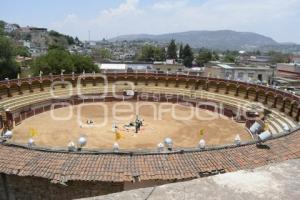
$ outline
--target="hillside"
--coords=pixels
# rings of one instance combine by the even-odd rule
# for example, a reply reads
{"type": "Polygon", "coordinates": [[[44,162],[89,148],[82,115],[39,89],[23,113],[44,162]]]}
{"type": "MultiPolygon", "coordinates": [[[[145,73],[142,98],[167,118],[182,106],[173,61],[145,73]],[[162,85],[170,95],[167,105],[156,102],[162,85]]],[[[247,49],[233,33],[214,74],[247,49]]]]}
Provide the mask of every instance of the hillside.
{"type": "Polygon", "coordinates": [[[0,20],[0,33],[1,33],[9,37],[13,40],[20,43],[26,41],[31,48],[47,48],[52,45],[56,46],[60,46],[66,48],[70,45],[76,44],[80,44],[81,43],[77,37],[76,38],[51,30],[50,31],[45,28],[34,27],[30,26],[22,27],[17,24],[11,24],[7,22],[0,20]]]}
{"type": "Polygon", "coordinates": [[[180,43],[186,43],[190,44],[194,48],[200,48],[204,47],[209,48],[223,50],[242,50],[255,49],[262,46],[275,46],[279,44],[271,38],[256,33],[246,32],[239,32],[228,30],[222,30],[218,31],[193,31],[177,33],[173,33],[156,35],[143,34],[131,35],[126,35],[120,36],[110,39],[110,41],[121,41],[128,40],[126,41],[141,40],[161,42],[168,42],[173,39],[180,43]]]}

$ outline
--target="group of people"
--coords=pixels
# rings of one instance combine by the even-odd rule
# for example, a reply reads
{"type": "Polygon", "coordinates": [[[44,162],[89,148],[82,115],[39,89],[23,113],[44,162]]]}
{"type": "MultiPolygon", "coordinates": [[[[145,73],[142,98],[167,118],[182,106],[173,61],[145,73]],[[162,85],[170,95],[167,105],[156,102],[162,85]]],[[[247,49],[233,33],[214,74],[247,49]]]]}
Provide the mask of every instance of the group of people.
{"type": "Polygon", "coordinates": [[[138,115],[135,122],[135,133],[138,133],[140,130],[141,126],[143,126],[143,120],[138,118],[138,115]]]}
{"type": "Polygon", "coordinates": [[[127,126],[126,124],[125,127],[128,128],[134,127],[135,129],[135,133],[138,133],[143,125],[143,120],[139,118],[139,117],[137,114],[136,119],[134,122],[130,122],[127,126]]]}
{"type": "Polygon", "coordinates": [[[89,125],[90,125],[94,124],[94,121],[89,119],[88,119],[86,123],[89,125]]]}

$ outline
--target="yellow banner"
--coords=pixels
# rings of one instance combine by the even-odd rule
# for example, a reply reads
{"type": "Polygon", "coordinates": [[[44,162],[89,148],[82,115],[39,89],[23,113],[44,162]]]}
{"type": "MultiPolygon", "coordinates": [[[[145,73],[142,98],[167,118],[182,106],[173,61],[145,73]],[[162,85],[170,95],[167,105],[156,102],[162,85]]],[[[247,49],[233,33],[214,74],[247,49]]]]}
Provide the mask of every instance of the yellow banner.
{"type": "Polygon", "coordinates": [[[29,132],[30,137],[34,137],[39,135],[38,131],[36,129],[32,128],[31,129],[30,127],[29,132]]]}
{"type": "Polygon", "coordinates": [[[115,140],[117,141],[124,138],[124,134],[119,132],[120,131],[116,131],[115,136],[115,140]]]}
{"type": "Polygon", "coordinates": [[[200,136],[203,136],[204,134],[204,129],[201,129],[200,132],[200,136]]]}

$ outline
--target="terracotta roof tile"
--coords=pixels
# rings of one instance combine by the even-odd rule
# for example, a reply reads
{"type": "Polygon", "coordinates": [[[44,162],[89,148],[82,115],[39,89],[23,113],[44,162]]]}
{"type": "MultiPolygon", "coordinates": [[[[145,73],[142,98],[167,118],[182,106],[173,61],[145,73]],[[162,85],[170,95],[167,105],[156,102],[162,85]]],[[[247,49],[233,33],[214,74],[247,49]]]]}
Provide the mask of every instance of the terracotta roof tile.
{"type": "Polygon", "coordinates": [[[139,155],[135,154],[131,155],[123,154],[83,154],[63,153],[38,151],[0,144],[0,173],[13,174],[21,176],[33,176],[42,177],[57,182],[66,182],[71,180],[100,181],[118,182],[138,180],[153,180],[157,179],[164,180],[193,178],[223,171],[227,172],[258,167],[273,162],[277,162],[289,159],[300,157],[300,130],[288,136],[265,142],[271,148],[267,149],[258,148],[254,145],[250,145],[233,148],[199,152],[189,152],[165,154],[147,154],[139,155]]]}

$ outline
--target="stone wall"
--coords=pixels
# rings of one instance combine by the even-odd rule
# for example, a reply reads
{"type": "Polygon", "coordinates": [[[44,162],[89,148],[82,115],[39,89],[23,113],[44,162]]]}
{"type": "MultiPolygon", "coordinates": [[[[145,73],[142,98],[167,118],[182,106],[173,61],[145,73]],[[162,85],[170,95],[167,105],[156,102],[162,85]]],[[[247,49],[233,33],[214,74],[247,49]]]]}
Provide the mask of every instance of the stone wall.
{"type": "Polygon", "coordinates": [[[123,191],[123,183],[92,182],[84,181],[72,181],[67,183],[67,185],[57,184],[50,183],[47,179],[32,177],[21,177],[13,175],[9,175],[1,174],[0,179],[0,200],[15,200],[19,199],[26,200],[54,200],[61,199],[66,200],[70,199],[87,197],[108,194],[123,191]]]}

